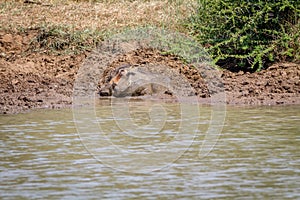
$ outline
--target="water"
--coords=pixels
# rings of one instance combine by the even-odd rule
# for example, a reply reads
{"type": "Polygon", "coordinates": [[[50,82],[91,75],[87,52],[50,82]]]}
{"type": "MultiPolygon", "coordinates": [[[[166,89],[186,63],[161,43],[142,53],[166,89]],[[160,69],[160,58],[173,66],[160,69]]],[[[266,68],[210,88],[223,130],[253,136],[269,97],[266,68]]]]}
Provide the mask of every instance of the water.
{"type": "MultiPolygon", "coordinates": [[[[220,135],[215,132],[206,138],[207,132],[212,125],[213,107],[187,104],[180,105],[175,103],[153,103],[133,102],[122,106],[121,102],[112,107],[107,104],[97,104],[92,116],[85,115],[88,109],[78,108],[73,116],[72,110],[41,110],[24,114],[0,116],[0,149],[1,153],[0,176],[0,199],[7,199],[159,199],[283,199],[300,199],[300,125],[300,106],[264,107],[227,107],[224,125],[220,135]],[[208,155],[200,154],[205,140],[211,140],[212,149],[208,155]],[[129,107],[129,112],[121,108],[129,107]],[[180,119],[183,116],[190,119],[180,119]]],[[[223,121],[218,121],[218,125],[222,125],[223,121]]]]}

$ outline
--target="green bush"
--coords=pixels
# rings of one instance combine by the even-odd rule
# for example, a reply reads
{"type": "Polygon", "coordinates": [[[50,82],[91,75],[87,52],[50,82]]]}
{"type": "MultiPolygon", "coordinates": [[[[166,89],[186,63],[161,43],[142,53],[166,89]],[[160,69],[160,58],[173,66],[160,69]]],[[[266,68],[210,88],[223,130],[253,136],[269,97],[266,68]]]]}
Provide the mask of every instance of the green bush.
{"type": "Polygon", "coordinates": [[[195,36],[199,41],[208,51],[212,56],[216,64],[222,67],[229,68],[237,70],[256,71],[266,67],[274,61],[292,61],[299,60],[300,50],[299,30],[300,26],[299,23],[300,19],[299,4],[299,0],[247,0],[243,1],[235,0],[198,0],[198,8],[196,14],[189,18],[186,25],[191,34],[195,36]]]}

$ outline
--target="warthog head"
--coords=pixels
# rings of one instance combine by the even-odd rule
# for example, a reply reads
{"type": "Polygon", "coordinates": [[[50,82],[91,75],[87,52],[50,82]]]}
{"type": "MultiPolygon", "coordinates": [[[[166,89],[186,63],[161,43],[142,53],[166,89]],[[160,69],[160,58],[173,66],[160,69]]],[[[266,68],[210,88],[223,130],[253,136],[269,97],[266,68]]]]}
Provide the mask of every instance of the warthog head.
{"type": "Polygon", "coordinates": [[[129,65],[123,65],[117,68],[112,72],[108,78],[108,82],[105,83],[104,86],[101,87],[99,91],[100,96],[112,96],[113,92],[113,91],[118,84],[122,76],[123,78],[124,74],[126,76],[127,69],[131,66],[129,65]]]}
{"type": "Polygon", "coordinates": [[[104,86],[100,88],[99,92],[100,96],[113,96],[117,97],[134,96],[140,96],[148,94],[151,95],[154,93],[162,93],[166,92],[166,88],[161,86],[155,83],[162,83],[158,75],[153,74],[146,70],[141,70],[143,69],[136,66],[122,65],[114,70],[111,74],[104,86]]]}

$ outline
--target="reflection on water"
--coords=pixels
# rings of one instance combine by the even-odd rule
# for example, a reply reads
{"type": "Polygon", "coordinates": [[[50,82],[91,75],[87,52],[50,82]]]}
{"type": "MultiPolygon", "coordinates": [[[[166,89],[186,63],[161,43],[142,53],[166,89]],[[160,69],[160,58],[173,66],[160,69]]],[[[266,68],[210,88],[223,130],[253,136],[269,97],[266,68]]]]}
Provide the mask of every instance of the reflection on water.
{"type": "MultiPolygon", "coordinates": [[[[119,171],[116,166],[110,166],[104,162],[100,162],[88,151],[78,135],[73,120],[72,110],[52,110],[31,112],[24,114],[0,116],[0,149],[1,153],[0,176],[0,198],[5,199],[17,199],[21,198],[40,199],[76,198],[81,197],[95,199],[110,198],[108,199],[149,198],[154,199],[161,198],[176,199],[180,198],[197,199],[206,199],[217,198],[226,199],[250,197],[256,199],[260,198],[269,199],[299,199],[300,179],[300,126],[300,106],[272,107],[228,107],[225,122],[222,133],[214,149],[204,158],[199,158],[199,150],[206,131],[209,127],[211,112],[211,106],[183,105],[184,106],[194,106],[193,111],[201,113],[198,122],[199,130],[193,138],[193,142],[182,156],[156,171],[138,174],[119,171]]],[[[153,152],[160,148],[154,145],[171,143],[177,136],[180,124],[179,105],[175,103],[162,104],[163,108],[158,106],[153,108],[155,113],[150,112],[149,104],[141,104],[132,103],[133,109],[129,111],[137,130],[127,134],[130,130],[128,126],[123,126],[127,118],[121,118],[118,107],[113,111],[109,105],[105,104],[97,106],[95,111],[96,123],[102,128],[104,133],[114,144],[131,152],[153,152]],[[156,113],[163,114],[159,109],[163,110],[166,121],[162,126],[159,121],[150,122],[157,117],[156,113]],[[146,130],[148,124],[156,123],[162,130],[158,135],[154,130],[146,130]],[[123,135],[117,129],[126,129],[123,135]],[[142,127],[145,133],[137,132],[142,127]],[[117,117],[110,117],[114,111],[117,117]],[[119,120],[119,126],[115,126],[116,120],[119,120]]],[[[191,141],[176,141],[171,145],[170,152],[178,152],[182,145],[191,141]]],[[[91,150],[106,157],[115,155],[105,155],[108,151],[104,148],[95,148],[91,150]]],[[[192,118],[184,123],[194,122],[192,118]]],[[[123,161],[128,158],[124,156],[123,161]]],[[[191,113],[191,117],[196,116],[191,113]]]]}

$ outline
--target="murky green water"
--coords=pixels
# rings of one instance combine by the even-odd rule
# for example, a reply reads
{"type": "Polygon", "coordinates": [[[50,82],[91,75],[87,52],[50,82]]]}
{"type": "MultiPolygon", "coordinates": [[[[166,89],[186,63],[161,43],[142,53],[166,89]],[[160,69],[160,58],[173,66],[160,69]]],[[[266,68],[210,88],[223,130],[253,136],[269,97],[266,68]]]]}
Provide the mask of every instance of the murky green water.
{"type": "MultiPolygon", "coordinates": [[[[42,110],[24,114],[0,116],[0,139],[1,162],[0,167],[0,199],[7,199],[124,199],[235,199],[300,199],[300,192],[300,110],[300,106],[264,107],[227,107],[226,116],[221,134],[208,129],[214,125],[213,119],[222,125],[222,118],[218,118],[220,113],[214,116],[212,107],[187,104],[134,102],[124,105],[120,102],[112,107],[106,103],[97,103],[96,108],[91,116],[85,115],[88,108],[78,108],[75,112],[76,123],[74,123],[72,110],[42,110]],[[213,147],[208,155],[203,153],[203,144],[213,147]]],[[[216,125],[213,130],[222,130],[216,125]]]]}

